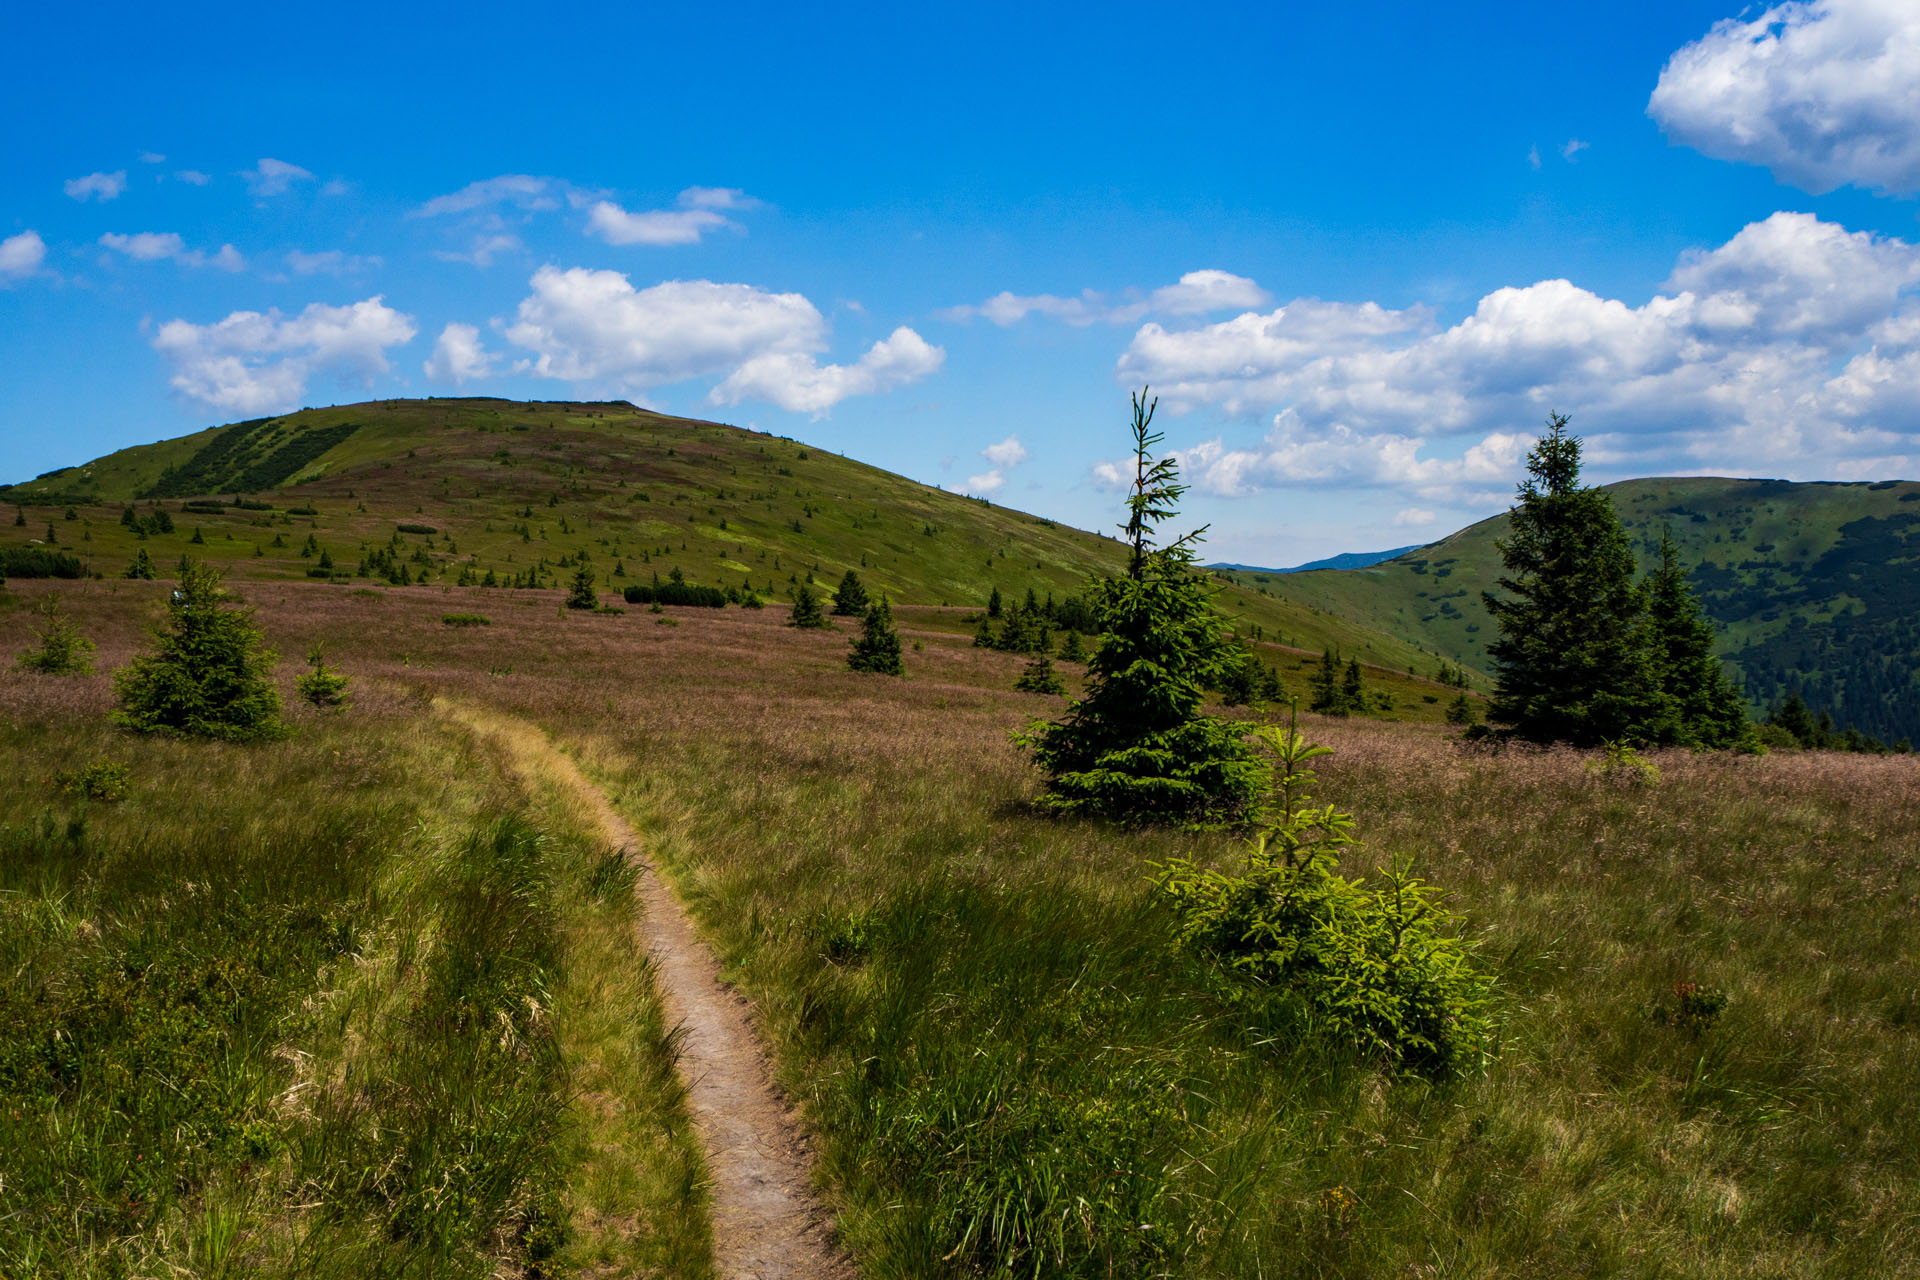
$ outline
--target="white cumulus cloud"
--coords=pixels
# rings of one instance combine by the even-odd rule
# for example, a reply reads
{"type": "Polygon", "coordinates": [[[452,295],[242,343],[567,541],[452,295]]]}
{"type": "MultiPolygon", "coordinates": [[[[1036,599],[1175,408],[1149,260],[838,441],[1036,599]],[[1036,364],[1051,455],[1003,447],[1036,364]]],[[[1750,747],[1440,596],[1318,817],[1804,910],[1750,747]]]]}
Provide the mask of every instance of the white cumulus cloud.
{"type": "Polygon", "coordinates": [[[207,186],[211,180],[210,175],[200,171],[189,169],[184,169],[175,172],[174,177],[178,180],[196,186],[207,186]]]}
{"type": "Polygon", "coordinates": [[[996,491],[1006,483],[1007,473],[1029,457],[1029,452],[1013,433],[1006,438],[979,451],[991,466],[986,472],[969,477],[961,488],[964,493],[985,494],[996,491]]]}
{"type": "Polygon", "coordinates": [[[311,304],[291,318],[273,310],[266,312],[236,311],[214,324],[198,325],[179,318],[160,325],[152,344],[174,368],[171,385],[183,394],[212,407],[245,415],[282,411],[298,406],[310,377],[320,374],[363,383],[390,370],[386,349],[407,343],[416,335],[412,318],[386,306],[380,296],[346,306],[311,304]]]}
{"type": "Polygon", "coordinates": [[[671,246],[696,243],[709,231],[725,228],[738,229],[738,224],[717,210],[749,208],[754,202],[737,189],[692,187],[680,192],[675,209],[632,212],[609,200],[596,201],[589,211],[588,232],[613,245],[671,246]]]}
{"type": "Polygon", "coordinates": [[[1785,212],[1746,227],[1721,247],[1685,254],[1660,292],[1636,307],[1556,279],[1493,291],[1462,321],[1443,329],[1426,309],[1304,300],[1189,330],[1143,324],[1117,366],[1124,384],[1150,383],[1175,412],[1211,405],[1234,415],[1272,413],[1270,431],[1257,446],[1228,447],[1217,439],[1180,451],[1197,484],[1229,495],[1277,485],[1334,482],[1396,487],[1438,502],[1497,498],[1537,426],[1551,409],[1572,413],[1596,460],[1639,470],[1824,475],[1862,466],[1911,470],[1920,454],[1920,246],[1785,212]],[[1452,458],[1431,451],[1436,439],[1462,451],[1452,458]]]}
{"type": "Polygon", "coordinates": [[[1901,194],[1920,192],[1920,8],[1910,0],[1817,0],[1774,5],[1750,19],[1727,19],[1671,56],[1651,96],[1647,111],[1673,139],[1715,157],[1765,166],[1782,180],[1819,194],[1847,184],[1901,194]]]}
{"type": "Polygon", "coordinates": [[[520,174],[509,174],[473,182],[458,191],[431,199],[414,212],[415,216],[428,217],[470,212],[480,209],[504,204],[525,210],[539,211],[557,209],[567,185],[551,178],[520,174]]]}
{"type": "Polygon", "coordinates": [[[82,202],[93,199],[103,202],[111,201],[123,193],[127,185],[127,177],[125,169],[110,173],[98,172],[64,182],[64,193],[71,198],[82,202]]]}
{"type": "Polygon", "coordinates": [[[134,261],[147,262],[171,260],[183,266],[196,268],[210,266],[224,271],[237,272],[245,268],[245,259],[230,243],[211,253],[189,249],[182,237],[176,233],[141,232],[132,234],[106,233],[98,239],[101,245],[134,261]]]}
{"type": "Polygon", "coordinates": [[[27,277],[38,271],[45,258],[46,248],[44,241],[36,231],[30,229],[0,241],[0,281],[11,281],[27,277]]]}
{"type": "Polygon", "coordinates": [[[241,176],[256,197],[270,197],[284,194],[297,182],[311,181],[315,177],[310,171],[298,165],[276,159],[262,157],[253,169],[242,171],[241,176]]]}
{"type": "Polygon", "coordinates": [[[490,376],[494,373],[495,355],[485,350],[475,326],[458,323],[448,323],[437,340],[431,358],[422,366],[428,377],[438,382],[458,385],[490,376]]]}
{"type": "Polygon", "coordinates": [[[819,414],[848,396],[874,394],[928,375],[940,366],[945,354],[904,326],[875,344],[853,365],[820,365],[815,357],[826,348],[826,322],[816,307],[800,293],[773,293],[747,285],[700,280],[670,281],[639,290],[619,271],[548,267],[534,273],[531,295],[520,303],[515,323],[506,330],[507,339],[535,354],[529,370],[539,376],[638,390],[700,377],[727,375],[712,391],[713,402],[731,404],[747,398],[763,399],[793,411],[819,414]]]}

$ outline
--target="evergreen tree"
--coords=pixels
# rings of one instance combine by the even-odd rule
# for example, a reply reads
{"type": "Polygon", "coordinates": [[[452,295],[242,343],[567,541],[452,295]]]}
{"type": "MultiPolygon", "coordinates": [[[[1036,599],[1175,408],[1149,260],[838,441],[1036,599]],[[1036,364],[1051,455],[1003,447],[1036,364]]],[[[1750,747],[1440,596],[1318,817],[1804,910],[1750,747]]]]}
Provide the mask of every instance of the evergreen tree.
{"type": "Polygon", "coordinates": [[[1325,649],[1319,666],[1309,681],[1310,710],[1321,714],[1343,717],[1349,714],[1349,708],[1343,695],[1338,657],[1332,649],[1325,649]]]}
{"type": "Polygon", "coordinates": [[[1664,743],[1726,749],[1750,744],[1754,739],[1744,699],[1713,652],[1715,632],[1679,564],[1670,529],[1663,529],[1660,564],[1648,577],[1645,592],[1647,615],[1646,629],[1655,682],[1671,715],[1652,740],[1664,743]]]}
{"type": "Polygon", "coordinates": [[[818,598],[809,586],[802,584],[797,588],[787,625],[803,629],[815,629],[826,628],[830,625],[821,608],[818,598]]]}
{"type": "Polygon", "coordinates": [[[1224,621],[1213,607],[1214,586],[1194,568],[1201,529],[1155,547],[1155,528],[1175,515],[1183,492],[1174,459],[1150,457],[1161,438],[1150,426],[1155,407],[1141,393],[1132,400],[1136,472],[1124,527],[1130,552],[1125,574],[1089,584],[1103,641],[1089,662],[1085,692],[1058,722],[1035,721],[1015,739],[1031,750],[1047,781],[1043,803],[1057,811],[1094,813],[1126,821],[1171,821],[1197,826],[1245,821],[1265,789],[1267,771],[1245,739],[1247,726],[1201,715],[1207,688],[1217,681],[1224,648],[1224,621]]]}
{"type": "Polygon", "coordinates": [[[145,546],[136,548],[136,553],[124,575],[126,579],[152,580],[156,578],[157,570],[153,560],[145,546]]]}
{"type": "Polygon", "coordinates": [[[1497,582],[1505,595],[1483,594],[1500,635],[1487,647],[1498,683],[1488,718],[1526,740],[1592,746],[1604,741],[1642,741],[1667,714],[1654,684],[1642,627],[1643,595],[1635,581],[1631,547],[1608,497],[1598,489],[1579,485],[1581,440],[1566,433],[1567,417],[1555,414],[1528,457],[1529,479],[1519,487],[1519,503],[1510,511],[1510,536],[1497,542],[1507,572],[1497,582]]]}
{"type": "Polygon", "coordinates": [[[17,668],[47,675],[86,675],[93,671],[91,655],[95,648],[93,642],[82,635],[71,620],[61,614],[59,596],[49,594],[34,609],[45,621],[37,631],[41,642],[38,648],[22,654],[17,660],[17,668]]]}
{"type": "Polygon", "coordinates": [[[1469,726],[1476,723],[1476,714],[1473,704],[1465,692],[1460,692],[1448,707],[1445,716],[1448,725],[1469,726]]]}
{"type": "Polygon", "coordinates": [[[1259,696],[1258,665],[1250,649],[1240,642],[1229,642],[1224,656],[1218,685],[1222,706],[1233,707],[1251,705],[1259,696]]]}
{"type": "Polygon", "coordinates": [[[167,624],[154,631],[155,650],[138,656],[113,676],[120,706],[113,717],[121,726],[139,732],[211,737],[237,741],[283,736],[279,699],[268,678],[277,656],[264,646],[264,635],[248,609],[225,607],[220,574],[202,562],[188,560],[181,566],[178,585],[169,602],[167,624]]]}
{"type": "Polygon", "coordinates": [[[904,674],[901,652],[901,642],[894,624],[888,599],[884,594],[870,603],[864,616],[861,634],[853,640],[848,659],[848,668],[858,671],[899,676],[904,674]]]}
{"type": "Polygon", "coordinates": [[[870,603],[867,591],[854,570],[848,569],[835,592],[833,613],[837,616],[862,616],[870,603]]]}
{"type": "Polygon", "coordinates": [[[1062,644],[1059,656],[1062,661],[1082,663],[1087,660],[1086,649],[1079,633],[1069,629],[1062,644]]]}
{"type": "Polygon", "coordinates": [[[1031,658],[1014,684],[1015,691],[1054,695],[1065,693],[1066,685],[1055,669],[1051,657],[1044,653],[1038,653],[1031,658]]]}
{"type": "Polygon", "coordinates": [[[1003,610],[1003,602],[1001,594],[996,585],[991,591],[987,606],[987,618],[999,618],[1003,610]]]}
{"type": "Polygon", "coordinates": [[[345,693],[350,679],[326,665],[322,647],[317,644],[308,652],[307,661],[313,670],[296,680],[296,688],[301,697],[318,710],[344,710],[351,704],[345,693]]]}
{"type": "Polygon", "coordinates": [[[565,603],[567,608],[578,610],[591,610],[599,607],[594,575],[590,565],[583,562],[579,566],[574,576],[569,594],[565,603]]]}
{"type": "Polygon", "coordinates": [[[1367,704],[1362,671],[1357,659],[1350,659],[1344,675],[1340,696],[1343,705],[1347,713],[1360,713],[1366,710],[1367,704]]]}

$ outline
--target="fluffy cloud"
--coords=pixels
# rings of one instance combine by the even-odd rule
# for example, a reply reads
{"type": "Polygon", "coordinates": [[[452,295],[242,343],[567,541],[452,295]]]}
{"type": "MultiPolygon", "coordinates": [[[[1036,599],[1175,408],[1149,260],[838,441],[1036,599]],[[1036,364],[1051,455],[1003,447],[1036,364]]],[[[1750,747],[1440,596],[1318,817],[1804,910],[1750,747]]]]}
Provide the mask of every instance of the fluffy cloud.
{"type": "Polygon", "coordinates": [[[45,258],[46,248],[44,241],[35,230],[27,230],[0,241],[0,281],[9,281],[24,278],[37,272],[45,258]]]}
{"type": "Polygon", "coordinates": [[[588,232],[614,245],[670,246],[697,243],[706,232],[723,228],[739,229],[737,224],[716,210],[748,208],[754,203],[736,189],[691,187],[679,193],[677,209],[631,212],[608,200],[593,203],[588,218],[588,232]]]}
{"type": "Polygon", "coordinates": [[[1420,527],[1432,524],[1437,519],[1437,513],[1433,510],[1409,507],[1399,510],[1393,518],[1392,522],[1395,527],[1420,527]]]}
{"type": "Polygon", "coordinates": [[[990,463],[990,469],[983,473],[969,477],[963,487],[963,491],[978,494],[986,494],[996,491],[1006,483],[1006,473],[1030,457],[1028,451],[1015,435],[1010,435],[1004,440],[980,450],[981,455],[990,463]]]}
{"type": "Polygon", "coordinates": [[[1637,308],[1557,280],[1494,291],[1458,324],[1441,329],[1428,311],[1308,300],[1194,329],[1173,331],[1152,323],[1140,327],[1116,370],[1124,384],[1151,383],[1175,412],[1209,404],[1237,415],[1274,411],[1270,432],[1257,448],[1228,448],[1217,440],[1182,451],[1198,484],[1231,494],[1282,484],[1334,482],[1398,487],[1437,501],[1480,502],[1512,481],[1532,429],[1553,409],[1572,413],[1598,462],[1631,462],[1634,469],[1832,474],[1870,458],[1879,469],[1911,467],[1920,449],[1920,247],[1780,212],[1710,251],[1686,254],[1660,292],[1637,308]],[[1425,452],[1433,437],[1476,443],[1449,460],[1425,452]]]}
{"type": "Polygon", "coordinates": [[[193,268],[211,266],[231,273],[245,269],[245,258],[230,244],[223,244],[220,249],[210,254],[188,248],[181,236],[176,233],[143,232],[132,234],[107,233],[101,236],[98,243],[136,262],[171,261],[193,268]]]}
{"type": "Polygon", "coordinates": [[[1750,20],[1727,19],[1673,55],[1652,94],[1647,109],[1673,139],[1715,157],[1767,166],[1778,178],[1819,194],[1849,183],[1908,195],[1920,190],[1920,10],[1909,0],[1817,0],[1776,5],[1750,20]]]}
{"type": "Polygon", "coordinates": [[[253,169],[242,171],[241,176],[256,197],[271,197],[284,194],[297,182],[312,181],[315,175],[303,167],[271,158],[261,158],[253,169]]]}
{"type": "Polygon", "coordinates": [[[1176,284],[1161,287],[1144,296],[1133,290],[1115,300],[1090,289],[1073,298],[1049,294],[1017,295],[1005,290],[981,303],[950,307],[939,313],[940,318],[964,323],[977,316],[1002,327],[1009,327],[1034,314],[1080,327],[1098,324],[1132,324],[1155,312],[1179,315],[1195,315],[1265,305],[1272,297],[1251,279],[1213,268],[1185,273],[1176,284]]]}
{"type": "Polygon", "coordinates": [[[500,256],[518,251],[525,246],[518,236],[501,232],[482,232],[474,236],[467,252],[435,251],[435,256],[445,261],[462,262],[483,268],[488,267],[500,256]]]}
{"type": "Polygon", "coordinates": [[[127,185],[127,177],[125,169],[110,173],[98,172],[64,182],[64,193],[71,198],[83,202],[89,199],[96,199],[101,202],[111,201],[123,193],[127,185]]]}
{"type": "Polygon", "coordinates": [[[311,304],[291,319],[277,312],[236,311],[215,324],[199,325],[178,318],[159,327],[152,344],[175,369],[170,384],[181,393],[217,409],[248,415],[282,411],[298,406],[310,377],[320,374],[364,382],[390,370],[386,349],[408,343],[416,334],[412,318],[387,307],[378,295],[346,307],[311,304]]]}
{"type": "Polygon", "coordinates": [[[819,365],[811,354],[796,352],[775,352],[751,358],[709,394],[713,404],[733,404],[748,398],[766,401],[792,412],[806,412],[818,417],[842,400],[855,396],[879,394],[936,373],[945,361],[944,349],[929,344],[911,328],[900,326],[886,339],[876,342],[853,365],[819,365]]]}
{"type": "Polygon", "coordinates": [[[437,340],[432,355],[423,367],[428,377],[438,382],[459,385],[493,375],[495,356],[483,348],[477,327],[458,323],[448,323],[437,340]]]}
{"type": "Polygon", "coordinates": [[[196,186],[207,186],[211,180],[210,175],[196,170],[184,169],[175,172],[174,177],[178,180],[196,186]]]}
{"type": "Polygon", "coordinates": [[[847,396],[877,393],[924,376],[939,368],[945,354],[904,327],[876,344],[853,365],[819,365],[814,357],[826,347],[826,323],[816,307],[802,295],[700,280],[670,281],[637,291],[625,275],[613,271],[543,267],[532,277],[532,294],[519,305],[516,322],[506,330],[508,339],[535,354],[529,371],[541,376],[638,390],[705,376],[728,375],[712,394],[713,402],[731,404],[747,398],[764,399],[793,411],[821,413],[847,396]]]}

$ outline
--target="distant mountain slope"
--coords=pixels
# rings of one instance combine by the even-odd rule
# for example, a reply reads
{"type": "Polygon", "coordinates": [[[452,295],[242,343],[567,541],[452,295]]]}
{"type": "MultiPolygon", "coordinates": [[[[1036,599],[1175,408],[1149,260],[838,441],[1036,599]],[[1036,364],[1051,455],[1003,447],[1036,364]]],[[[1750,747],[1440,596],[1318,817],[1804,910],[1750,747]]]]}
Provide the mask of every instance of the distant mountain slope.
{"type": "MultiPolygon", "coordinates": [[[[85,555],[101,573],[119,574],[142,542],[164,569],[201,533],[193,554],[225,562],[238,577],[304,580],[318,557],[297,554],[309,536],[347,573],[393,543],[409,574],[452,583],[464,569],[505,579],[537,568],[548,585],[563,585],[585,554],[607,590],[681,569],[694,583],[753,586],[785,596],[807,576],[829,589],[850,568],[901,603],[979,607],[995,587],[1010,596],[1079,593],[1089,573],[1113,571],[1121,560],[1114,540],[921,483],[790,440],[719,424],[661,416],[624,403],[529,403],[469,398],[368,402],[242,422],[119,452],[0,491],[28,515],[25,527],[0,526],[0,546],[43,541],[50,525],[60,549],[85,555]],[[145,513],[157,501],[169,511],[174,533],[138,532],[119,523],[124,502],[145,513]]],[[[1438,660],[1406,642],[1252,588],[1228,586],[1221,605],[1272,640],[1305,648],[1332,647],[1376,666],[1431,673],[1438,660]]]]}
{"type": "MultiPolygon", "coordinates": [[[[1672,529],[1708,612],[1721,629],[1721,647],[1757,705],[1766,706],[1798,687],[1815,707],[1830,709],[1838,721],[1886,739],[1920,739],[1920,482],[1817,483],[1709,478],[1631,480],[1606,487],[1645,565],[1657,552],[1662,525],[1672,529]]],[[[1287,600],[1338,614],[1483,669],[1491,630],[1480,592],[1493,588],[1501,566],[1494,542],[1507,531],[1503,514],[1377,566],[1251,580],[1287,600]]]]}
{"type": "Polygon", "coordinates": [[[1219,563],[1207,565],[1209,569],[1259,574],[1291,574],[1326,569],[1352,569],[1369,567],[1418,549],[1421,543],[1378,552],[1344,553],[1287,568],[1268,568],[1241,564],[1219,563]]]}

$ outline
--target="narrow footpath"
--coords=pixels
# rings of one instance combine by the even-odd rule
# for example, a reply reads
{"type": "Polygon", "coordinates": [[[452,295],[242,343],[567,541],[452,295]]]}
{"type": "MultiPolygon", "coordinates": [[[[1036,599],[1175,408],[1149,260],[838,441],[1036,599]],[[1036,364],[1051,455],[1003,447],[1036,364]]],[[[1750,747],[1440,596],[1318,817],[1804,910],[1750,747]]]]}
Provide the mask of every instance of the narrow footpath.
{"type": "Polygon", "coordinates": [[[853,1268],[830,1242],[831,1219],[810,1188],[811,1158],[802,1134],[772,1080],[766,1054],[753,1029],[748,1004],[721,982],[718,968],[683,906],[640,849],[633,832],[600,789],[534,725],[501,714],[443,701],[440,707],[475,733],[498,743],[530,784],[542,778],[571,790],[599,826],[609,846],[622,850],[639,872],[636,889],[645,909],[638,927],[653,964],[667,1023],[682,1028],[678,1063],[711,1178],[715,1263],[721,1280],[852,1280],[853,1268]]]}

